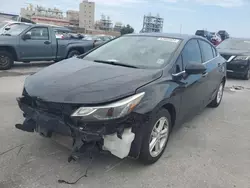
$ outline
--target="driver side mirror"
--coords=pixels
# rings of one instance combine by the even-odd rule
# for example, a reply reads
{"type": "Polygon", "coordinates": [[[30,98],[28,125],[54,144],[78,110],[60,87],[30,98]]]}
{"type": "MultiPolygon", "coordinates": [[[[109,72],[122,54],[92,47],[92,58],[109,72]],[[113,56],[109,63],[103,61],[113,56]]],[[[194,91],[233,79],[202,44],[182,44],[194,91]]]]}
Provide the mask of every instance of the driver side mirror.
{"type": "Polygon", "coordinates": [[[22,36],[22,39],[25,40],[31,39],[31,35],[27,34],[26,34],[22,36]]]}
{"type": "Polygon", "coordinates": [[[199,63],[189,63],[191,64],[187,64],[187,66],[185,68],[185,72],[188,74],[201,74],[205,72],[206,70],[206,68],[203,64],[199,63]]]}

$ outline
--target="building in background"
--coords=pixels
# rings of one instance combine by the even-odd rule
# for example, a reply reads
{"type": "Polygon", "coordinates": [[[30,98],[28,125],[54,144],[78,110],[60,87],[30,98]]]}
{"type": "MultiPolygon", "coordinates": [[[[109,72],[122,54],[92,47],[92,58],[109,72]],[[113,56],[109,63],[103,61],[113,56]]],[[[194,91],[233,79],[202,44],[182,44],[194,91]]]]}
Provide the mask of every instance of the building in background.
{"type": "Polygon", "coordinates": [[[71,26],[74,26],[79,27],[79,11],[72,10],[68,10],[66,13],[67,20],[68,20],[71,26]]]}
{"type": "Polygon", "coordinates": [[[151,14],[147,15],[144,15],[143,23],[143,27],[141,31],[139,31],[143,33],[158,32],[162,32],[163,28],[164,19],[162,17],[161,19],[159,15],[156,16],[152,16],[151,14]]]}
{"type": "Polygon", "coordinates": [[[52,8],[48,8],[48,9],[41,6],[37,6],[35,7],[31,4],[26,8],[21,8],[21,16],[28,19],[33,21],[37,23],[46,24],[56,25],[61,26],[67,26],[70,24],[68,20],[63,16],[63,12],[60,10],[56,8],[50,9],[52,8]]]}
{"type": "Polygon", "coordinates": [[[91,2],[87,0],[83,0],[80,4],[79,19],[79,27],[88,29],[92,29],[94,28],[95,20],[95,3],[93,2],[91,2]]]}
{"type": "Polygon", "coordinates": [[[113,29],[115,31],[120,32],[123,26],[124,25],[120,22],[116,22],[113,29]]]}
{"type": "Polygon", "coordinates": [[[112,21],[111,21],[109,16],[106,16],[102,14],[101,17],[101,19],[97,21],[96,21],[95,25],[95,29],[97,29],[107,31],[112,31],[113,29],[113,25],[112,21]]]}

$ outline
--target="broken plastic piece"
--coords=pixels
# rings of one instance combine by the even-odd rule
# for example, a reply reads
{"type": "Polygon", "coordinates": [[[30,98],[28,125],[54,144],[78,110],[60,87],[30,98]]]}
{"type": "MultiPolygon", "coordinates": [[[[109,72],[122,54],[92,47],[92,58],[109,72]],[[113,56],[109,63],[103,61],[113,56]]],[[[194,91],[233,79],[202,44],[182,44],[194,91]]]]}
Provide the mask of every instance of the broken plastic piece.
{"type": "Polygon", "coordinates": [[[128,156],[128,155],[130,151],[131,145],[135,137],[135,135],[131,130],[131,128],[126,128],[128,129],[125,129],[122,135],[122,139],[118,138],[116,133],[111,135],[106,135],[102,138],[104,138],[104,142],[103,149],[106,150],[110,151],[112,154],[122,159],[128,156]]]}
{"type": "Polygon", "coordinates": [[[16,128],[21,130],[23,131],[30,132],[34,132],[36,125],[35,121],[31,119],[24,119],[26,120],[22,123],[24,124],[16,124],[15,126],[16,128]]]}

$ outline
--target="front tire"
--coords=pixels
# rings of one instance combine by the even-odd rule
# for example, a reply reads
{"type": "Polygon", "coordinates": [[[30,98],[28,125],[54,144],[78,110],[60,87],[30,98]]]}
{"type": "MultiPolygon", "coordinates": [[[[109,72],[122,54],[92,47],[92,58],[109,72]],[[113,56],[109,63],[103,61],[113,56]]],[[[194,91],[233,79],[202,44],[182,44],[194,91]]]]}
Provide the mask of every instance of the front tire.
{"type": "Polygon", "coordinates": [[[11,68],[14,63],[14,59],[11,53],[10,53],[6,51],[0,51],[0,70],[7,70],[11,68]]]}
{"type": "Polygon", "coordinates": [[[140,156],[140,161],[144,163],[145,164],[152,164],[156,162],[162,155],[167,145],[168,139],[172,128],[171,117],[168,111],[168,110],[161,108],[158,112],[158,113],[153,116],[149,122],[149,124],[145,128],[145,132],[142,144],[140,156]]]}
{"type": "Polygon", "coordinates": [[[216,97],[214,99],[208,106],[214,108],[218,107],[220,104],[221,103],[224,91],[224,87],[225,83],[224,82],[220,82],[222,83],[220,84],[218,89],[217,92],[216,97]]]}

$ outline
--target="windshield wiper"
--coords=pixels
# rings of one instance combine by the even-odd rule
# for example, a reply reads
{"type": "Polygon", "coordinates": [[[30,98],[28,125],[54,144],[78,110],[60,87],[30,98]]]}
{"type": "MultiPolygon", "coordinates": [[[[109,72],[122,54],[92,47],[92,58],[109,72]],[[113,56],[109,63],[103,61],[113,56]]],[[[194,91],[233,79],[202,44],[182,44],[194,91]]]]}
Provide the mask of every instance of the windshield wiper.
{"type": "Polygon", "coordinates": [[[94,60],[94,62],[101,63],[103,63],[113,65],[122,66],[132,68],[139,68],[137,67],[132,65],[126,64],[121,63],[117,61],[102,60],[94,60]]]}

